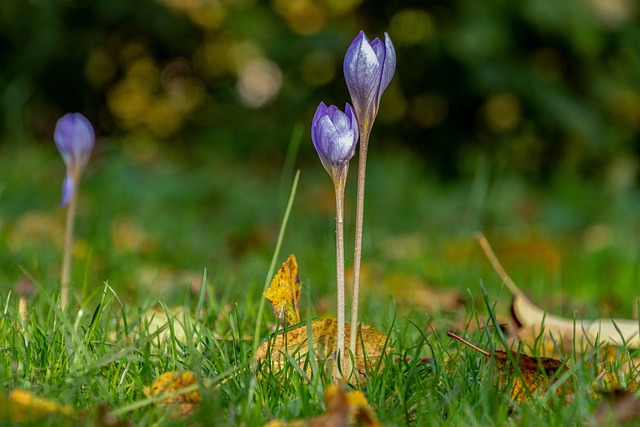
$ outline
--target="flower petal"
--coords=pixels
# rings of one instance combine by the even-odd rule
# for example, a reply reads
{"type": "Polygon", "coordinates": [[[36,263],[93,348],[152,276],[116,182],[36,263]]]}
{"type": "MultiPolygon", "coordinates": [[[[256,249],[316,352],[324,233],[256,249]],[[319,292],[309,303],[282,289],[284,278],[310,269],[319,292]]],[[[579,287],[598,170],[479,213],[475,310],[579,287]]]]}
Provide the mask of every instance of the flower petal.
{"type": "Polygon", "coordinates": [[[365,34],[361,31],[349,47],[345,56],[343,68],[345,78],[352,100],[355,109],[359,115],[370,113],[377,96],[382,70],[382,65],[379,61],[377,56],[365,34]]]}
{"type": "Polygon", "coordinates": [[[63,182],[62,189],[62,196],[60,202],[60,206],[67,206],[73,196],[74,191],[75,187],[74,179],[71,173],[68,171],[63,182]]]}
{"type": "Polygon", "coordinates": [[[342,176],[355,152],[358,136],[357,122],[351,106],[346,104],[345,109],[346,113],[339,110],[336,106],[332,105],[328,108],[322,102],[316,111],[312,124],[312,140],[315,148],[325,169],[333,177],[342,176]]]}
{"type": "Polygon", "coordinates": [[[396,67],[396,54],[395,49],[391,40],[388,34],[384,32],[385,42],[385,55],[383,64],[383,68],[380,85],[379,92],[379,97],[380,97],[391,81],[394,75],[396,67]]]}

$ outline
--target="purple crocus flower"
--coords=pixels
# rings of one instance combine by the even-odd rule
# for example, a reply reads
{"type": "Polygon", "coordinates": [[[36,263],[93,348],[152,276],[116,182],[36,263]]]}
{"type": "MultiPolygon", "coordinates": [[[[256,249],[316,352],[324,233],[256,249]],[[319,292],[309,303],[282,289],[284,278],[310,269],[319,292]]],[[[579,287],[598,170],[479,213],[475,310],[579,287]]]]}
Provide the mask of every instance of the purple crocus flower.
{"type": "Polygon", "coordinates": [[[91,124],[81,113],[68,113],[58,120],[54,134],[54,141],[64,161],[67,168],[66,176],[63,183],[61,205],[66,206],[73,196],[79,176],[89,160],[95,141],[95,134],[91,124]]]}
{"type": "Polygon", "coordinates": [[[324,167],[334,180],[338,179],[340,181],[345,180],[349,162],[354,155],[359,135],[357,118],[351,106],[347,102],[344,113],[334,105],[328,107],[322,102],[318,107],[313,119],[311,133],[313,143],[324,167]]]}
{"type": "Polygon", "coordinates": [[[344,61],[343,69],[346,82],[357,117],[363,129],[370,129],[377,114],[381,96],[391,81],[396,67],[396,55],[394,47],[387,33],[384,33],[384,43],[377,38],[370,42],[364,32],[360,31],[347,50],[344,61]]]}

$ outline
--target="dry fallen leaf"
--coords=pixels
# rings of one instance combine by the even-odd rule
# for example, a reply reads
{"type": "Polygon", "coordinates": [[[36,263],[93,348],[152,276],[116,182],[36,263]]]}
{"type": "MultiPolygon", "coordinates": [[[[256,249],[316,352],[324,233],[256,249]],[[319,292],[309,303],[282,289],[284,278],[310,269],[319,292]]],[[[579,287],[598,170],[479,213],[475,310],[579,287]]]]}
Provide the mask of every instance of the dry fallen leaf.
{"type": "Polygon", "coordinates": [[[26,390],[14,389],[8,395],[0,397],[0,420],[10,420],[17,423],[29,423],[51,417],[55,415],[60,415],[73,418],[76,416],[72,407],[68,405],[62,405],[55,401],[39,397],[26,390]]]}
{"type": "MultiPolygon", "coordinates": [[[[546,393],[552,385],[556,386],[555,391],[559,396],[568,397],[573,391],[573,384],[570,377],[561,383],[557,383],[567,370],[566,366],[560,360],[544,357],[535,357],[520,353],[514,353],[510,351],[495,350],[493,353],[498,371],[496,374],[499,387],[511,387],[510,395],[513,402],[519,404],[530,401],[531,396],[535,393],[546,393]],[[518,365],[519,373],[514,371],[514,360],[518,365]]],[[[459,341],[484,355],[487,360],[491,360],[491,353],[472,344],[453,333],[448,332],[448,336],[459,341]]]]}
{"type": "Polygon", "coordinates": [[[308,420],[297,420],[290,422],[285,422],[277,420],[273,420],[265,424],[264,427],[353,427],[380,427],[374,410],[370,407],[366,398],[362,392],[358,391],[345,392],[345,385],[343,381],[336,385],[329,385],[325,391],[325,400],[326,410],[325,414],[319,416],[308,420]]]}
{"type": "Polygon", "coordinates": [[[533,304],[511,279],[500,263],[485,237],[480,232],[475,236],[494,269],[504,281],[505,285],[513,295],[511,310],[515,321],[521,329],[531,329],[530,334],[543,336],[556,341],[574,343],[580,347],[574,350],[578,352],[583,352],[594,347],[596,343],[602,344],[625,345],[629,348],[640,348],[639,324],[637,320],[605,318],[590,320],[563,318],[549,313],[533,304]]]}
{"type": "Polygon", "coordinates": [[[298,266],[295,255],[291,254],[274,277],[269,287],[264,293],[264,297],[271,303],[274,313],[280,320],[281,325],[286,326],[296,324],[300,322],[300,316],[297,303],[300,297],[301,289],[301,285],[298,273],[298,266]]]}
{"type": "Polygon", "coordinates": [[[167,406],[170,410],[172,417],[179,418],[186,418],[190,416],[200,408],[201,399],[199,391],[197,387],[197,381],[195,375],[192,371],[175,371],[165,373],[156,378],[150,387],[145,387],[144,392],[145,396],[150,397],[158,396],[160,398],[155,405],[163,406],[167,406]],[[180,392],[187,387],[190,387],[188,391],[180,392]],[[170,396],[162,398],[167,395],[170,396]]]}
{"type": "MultiPolygon", "coordinates": [[[[264,342],[259,346],[255,358],[259,361],[267,361],[272,370],[279,371],[288,363],[285,354],[289,355],[302,366],[309,352],[307,324],[293,328],[286,332],[279,333],[264,342]]],[[[360,377],[366,372],[376,368],[380,360],[384,361],[383,357],[393,349],[386,345],[388,339],[387,335],[368,325],[361,325],[358,336],[356,353],[354,360],[355,371],[360,377]]],[[[337,321],[332,318],[313,321],[311,325],[315,357],[318,362],[331,358],[335,352],[337,321]]],[[[346,331],[346,339],[347,343],[350,336],[350,330],[348,322],[345,327],[346,331]]],[[[310,374],[310,367],[306,372],[310,374]]]]}

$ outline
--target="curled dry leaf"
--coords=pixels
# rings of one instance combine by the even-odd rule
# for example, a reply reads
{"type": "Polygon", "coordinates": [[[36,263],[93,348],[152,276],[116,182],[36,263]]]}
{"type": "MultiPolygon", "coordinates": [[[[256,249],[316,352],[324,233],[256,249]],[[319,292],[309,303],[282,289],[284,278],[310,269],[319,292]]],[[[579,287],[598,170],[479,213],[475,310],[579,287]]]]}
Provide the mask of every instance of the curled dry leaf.
{"type": "MultiPolygon", "coordinates": [[[[564,363],[556,359],[544,357],[535,357],[520,353],[514,353],[510,351],[495,350],[493,353],[497,369],[496,378],[499,387],[511,387],[510,394],[512,401],[518,404],[529,402],[534,393],[547,393],[553,384],[557,395],[567,398],[573,393],[573,383],[571,378],[562,378],[567,369],[564,363]],[[518,366],[518,373],[514,368],[514,361],[518,366]],[[560,378],[563,382],[559,383],[560,378]]],[[[493,354],[474,345],[450,332],[446,335],[459,341],[484,355],[488,362],[493,354]]]]}
{"type": "Polygon", "coordinates": [[[298,273],[298,265],[295,257],[292,253],[289,257],[278,271],[270,285],[264,293],[264,297],[271,303],[273,311],[276,317],[280,319],[280,324],[284,326],[292,325],[300,322],[300,316],[298,308],[298,303],[301,291],[301,285],[298,273]]]}
{"type": "Polygon", "coordinates": [[[161,307],[153,307],[143,314],[141,321],[142,328],[148,327],[148,333],[152,334],[159,330],[158,336],[161,342],[171,340],[172,329],[173,335],[179,342],[187,343],[187,336],[185,330],[188,321],[190,328],[195,322],[195,318],[188,313],[183,306],[177,306],[166,310],[161,307]]]}
{"type": "MultiPolygon", "coordinates": [[[[303,367],[309,352],[308,334],[307,325],[305,324],[275,335],[261,344],[258,349],[255,358],[261,362],[267,361],[272,370],[278,371],[284,368],[288,362],[285,354],[290,356],[303,367]]],[[[366,372],[376,368],[380,360],[384,361],[384,356],[392,350],[387,344],[388,339],[387,335],[368,325],[361,325],[358,336],[356,353],[354,359],[355,372],[361,377],[366,372]]],[[[312,342],[317,362],[331,360],[336,348],[337,320],[332,318],[313,321],[311,325],[312,342]]],[[[346,333],[347,342],[350,336],[349,324],[345,325],[346,333]]],[[[312,373],[308,368],[306,374],[312,373]]]]}
{"type": "Polygon", "coordinates": [[[29,423],[34,422],[57,415],[61,415],[66,417],[75,418],[76,416],[72,407],[68,405],[62,405],[52,400],[39,397],[28,391],[19,389],[14,389],[7,395],[0,397],[0,422],[9,420],[15,423],[29,423]]]}
{"type": "Polygon", "coordinates": [[[286,422],[277,420],[273,420],[265,424],[264,427],[350,427],[354,426],[363,427],[380,427],[375,411],[370,407],[366,398],[362,392],[358,391],[345,392],[345,385],[343,381],[337,385],[329,385],[325,391],[325,399],[326,411],[323,415],[307,420],[297,420],[290,422],[286,422]]]}
{"type": "Polygon", "coordinates": [[[190,416],[200,408],[201,400],[196,377],[192,371],[175,371],[165,373],[156,378],[150,387],[145,387],[144,392],[145,396],[149,397],[153,397],[157,396],[159,399],[155,405],[164,406],[170,409],[171,416],[175,418],[186,418],[190,416]]]}
{"type": "MultiPolygon", "coordinates": [[[[135,341],[142,335],[149,336],[157,333],[152,342],[154,344],[163,344],[171,341],[173,332],[173,338],[183,343],[187,343],[187,337],[186,330],[193,330],[193,326],[196,322],[195,317],[188,313],[186,309],[182,306],[167,308],[158,306],[154,306],[141,315],[139,319],[130,319],[127,321],[131,324],[137,321],[139,323],[126,338],[127,341],[135,341]]],[[[117,332],[109,332],[109,339],[115,342],[118,338],[117,332]]],[[[120,326],[125,325],[121,319],[120,326]]],[[[196,335],[192,334],[194,340],[196,335]]]]}
{"type": "Polygon", "coordinates": [[[589,320],[565,318],[548,313],[531,302],[507,274],[486,239],[481,233],[477,233],[476,238],[496,272],[497,272],[513,296],[511,311],[515,321],[521,329],[531,329],[530,334],[561,342],[570,343],[580,346],[576,351],[583,352],[593,348],[595,344],[625,345],[629,348],[640,348],[640,329],[638,320],[605,318],[589,320]]]}

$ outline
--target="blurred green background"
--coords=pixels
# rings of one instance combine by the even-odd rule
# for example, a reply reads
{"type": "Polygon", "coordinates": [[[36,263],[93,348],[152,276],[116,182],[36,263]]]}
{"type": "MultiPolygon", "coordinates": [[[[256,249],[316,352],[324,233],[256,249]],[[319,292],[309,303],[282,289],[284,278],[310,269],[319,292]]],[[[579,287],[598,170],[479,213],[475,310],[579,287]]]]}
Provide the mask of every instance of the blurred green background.
{"type": "Polygon", "coordinates": [[[637,5],[633,0],[411,1],[305,0],[102,0],[6,0],[0,6],[0,88],[2,113],[0,131],[3,143],[18,143],[35,137],[49,139],[56,120],[67,111],[80,111],[90,118],[101,135],[128,135],[133,139],[148,138],[172,145],[208,144],[243,155],[252,154],[278,156],[286,149],[294,123],[307,123],[319,101],[341,105],[349,99],[341,71],[344,51],[361,28],[372,38],[389,31],[398,53],[397,75],[384,97],[374,136],[385,149],[394,150],[403,145],[422,154],[426,165],[448,179],[472,174],[478,154],[508,162],[510,167],[534,178],[547,177],[559,168],[567,167],[588,175],[601,175],[621,165],[635,170],[640,122],[640,31],[637,5]]]}
{"type": "MultiPolygon", "coordinates": [[[[95,126],[99,140],[81,185],[74,274],[77,284],[83,276],[93,285],[109,280],[118,290],[148,283],[182,296],[175,283],[192,283],[208,266],[213,283],[225,284],[235,298],[258,298],[295,168],[303,171],[281,260],[294,251],[316,301],[334,291],[333,189],[311,145],[308,126],[319,101],[342,106],[349,98],[342,74],[343,55],[361,28],[372,38],[389,32],[397,51],[397,73],[384,95],[370,144],[364,266],[371,271],[398,272],[426,282],[477,289],[479,277],[493,277],[472,240],[475,229],[486,230],[512,259],[515,279],[537,284],[536,295],[551,298],[566,287],[589,300],[598,295],[602,314],[622,308],[629,315],[640,271],[638,167],[640,115],[640,7],[632,0],[509,0],[406,1],[310,0],[3,0],[0,11],[0,281],[12,284],[21,274],[20,265],[56,288],[64,211],[56,207],[64,170],[51,138],[56,121],[69,110],[83,112],[95,126]]],[[[347,235],[353,232],[352,210],[356,167],[352,167],[347,199],[347,235]]],[[[371,283],[386,282],[374,274],[371,283]]]]}

